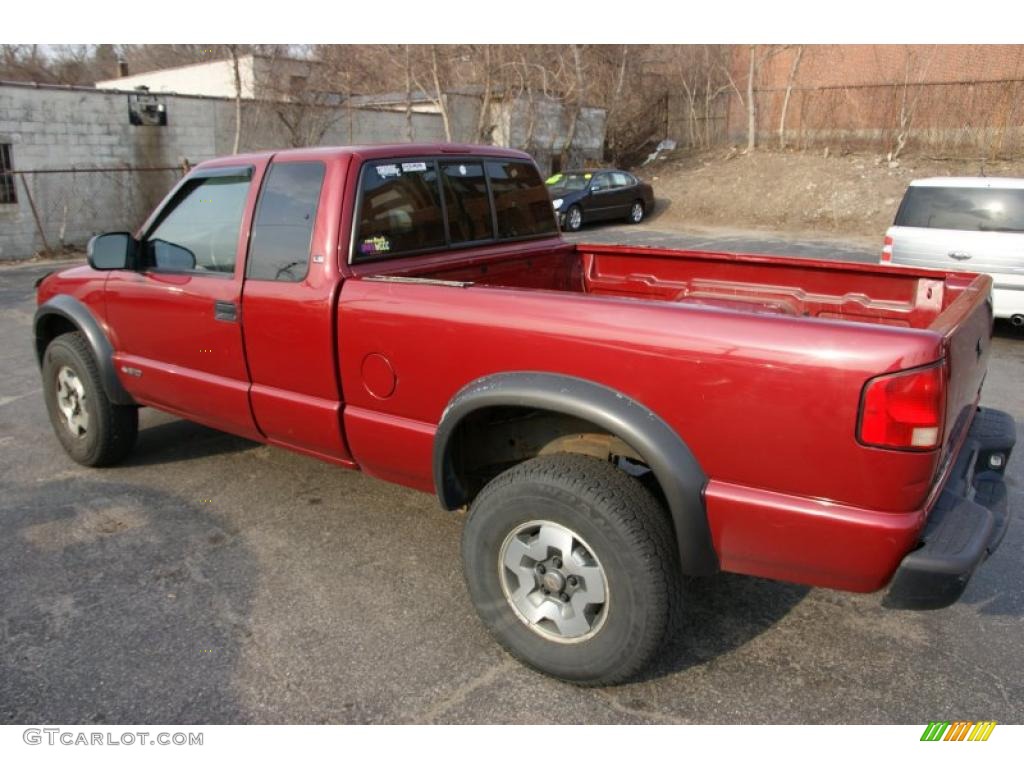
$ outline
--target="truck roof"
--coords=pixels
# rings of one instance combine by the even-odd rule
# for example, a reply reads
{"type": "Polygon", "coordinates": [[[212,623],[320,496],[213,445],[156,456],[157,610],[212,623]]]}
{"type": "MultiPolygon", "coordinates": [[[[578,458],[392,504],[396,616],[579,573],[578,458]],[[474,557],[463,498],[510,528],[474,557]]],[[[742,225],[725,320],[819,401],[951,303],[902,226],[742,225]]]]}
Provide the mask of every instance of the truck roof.
{"type": "Polygon", "coordinates": [[[1010,189],[1017,189],[1024,188],[1024,178],[998,177],[931,177],[933,178],[917,179],[910,182],[910,186],[929,187],[985,188],[1010,189]]]}
{"type": "Polygon", "coordinates": [[[389,144],[379,144],[300,148],[273,150],[219,157],[199,163],[196,167],[206,167],[236,164],[240,161],[250,161],[267,159],[274,157],[300,156],[306,159],[318,157],[323,158],[357,154],[367,159],[451,154],[456,155],[503,157],[534,161],[528,153],[505,147],[450,143],[393,143],[389,144]]]}

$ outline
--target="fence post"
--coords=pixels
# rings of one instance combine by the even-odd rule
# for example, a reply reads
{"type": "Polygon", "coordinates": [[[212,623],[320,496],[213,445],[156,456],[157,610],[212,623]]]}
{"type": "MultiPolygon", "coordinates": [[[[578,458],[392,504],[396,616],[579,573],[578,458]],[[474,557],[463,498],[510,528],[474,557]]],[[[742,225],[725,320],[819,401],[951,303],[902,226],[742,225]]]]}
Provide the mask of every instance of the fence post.
{"type": "Polygon", "coordinates": [[[25,174],[21,174],[21,179],[23,188],[31,209],[37,229],[43,243],[45,253],[48,255],[52,252],[49,246],[33,199],[26,180],[25,174]]]}

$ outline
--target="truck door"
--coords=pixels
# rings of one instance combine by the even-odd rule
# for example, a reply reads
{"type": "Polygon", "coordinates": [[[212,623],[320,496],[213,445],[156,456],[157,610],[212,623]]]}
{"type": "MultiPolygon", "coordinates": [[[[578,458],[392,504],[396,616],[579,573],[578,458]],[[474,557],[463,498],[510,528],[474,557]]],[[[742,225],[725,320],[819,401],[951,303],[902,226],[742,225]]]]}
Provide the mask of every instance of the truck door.
{"type": "Polygon", "coordinates": [[[248,402],[249,383],[239,319],[242,279],[241,254],[248,239],[246,212],[251,210],[264,162],[243,165],[202,169],[185,180],[150,221],[141,240],[138,269],[111,272],[106,284],[108,321],[116,339],[115,363],[124,386],[138,401],[235,434],[259,438],[248,402]]]}
{"type": "Polygon", "coordinates": [[[243,297],[243,328],[251,380],[250,403],[258,426],[269,442],[347,466],[352,464],[342,427],[342,399],[334,339],[336,298],[341,282],[337,260],[344,179],[349,157],[325,159],[321,153],[289,153],[286,158],[277,157],[266,172],[256,206],[246,264],[243,297]]]}

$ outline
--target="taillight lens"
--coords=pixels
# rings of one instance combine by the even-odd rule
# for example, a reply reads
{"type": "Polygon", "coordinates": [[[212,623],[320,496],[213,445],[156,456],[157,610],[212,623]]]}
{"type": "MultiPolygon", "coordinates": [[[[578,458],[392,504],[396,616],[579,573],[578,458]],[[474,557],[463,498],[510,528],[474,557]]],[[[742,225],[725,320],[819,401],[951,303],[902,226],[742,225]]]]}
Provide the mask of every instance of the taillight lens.
{"type": "Polygon", "coordinates": [[[863,391],[858,438],[865,444],[886,448],[918,450],[929,450],[938,447],[942,441],[945,404],[945,364],[877,377],[867,383],[863,391]]]}
{"type": "Polygon", "coordinates": [[[893,240],[893,236],[885,235],[883,247],[881,254],[881,263],[892,262],[893,240]]]}

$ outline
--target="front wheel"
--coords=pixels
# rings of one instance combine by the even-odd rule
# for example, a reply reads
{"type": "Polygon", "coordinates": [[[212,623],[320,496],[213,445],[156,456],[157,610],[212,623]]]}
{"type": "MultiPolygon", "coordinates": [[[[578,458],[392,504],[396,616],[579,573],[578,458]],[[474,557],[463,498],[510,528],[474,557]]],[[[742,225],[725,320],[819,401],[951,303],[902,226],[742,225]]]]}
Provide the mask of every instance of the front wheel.
{"type": "Polygon", "coordinates": [[[126,456],[133,446],[137,435],[138,417],[136,407],[116,405],[108,399],[103,388],[98,367],[88,344],[80,332],[65,333],[53,340],[45,350],[42,369],[44,397],[52,426],[65,451],[78,463],[94,467],[114,464],[126,456]]]}
{"type": "Polygon", "coordinates": [[[680,586],[671,524],[664,510],[645,487],[607,462],[584,456],[565,454],[535,458],[511,468],[488,484],[473,502],[462,540],[464,572],[471,597],[484,624],[510,653],[540,671],[580,685],[606,685],[625,681],[646,666],[660,647],[669,625],[670,605],[680,586]]]}

